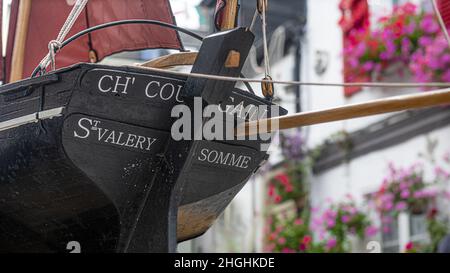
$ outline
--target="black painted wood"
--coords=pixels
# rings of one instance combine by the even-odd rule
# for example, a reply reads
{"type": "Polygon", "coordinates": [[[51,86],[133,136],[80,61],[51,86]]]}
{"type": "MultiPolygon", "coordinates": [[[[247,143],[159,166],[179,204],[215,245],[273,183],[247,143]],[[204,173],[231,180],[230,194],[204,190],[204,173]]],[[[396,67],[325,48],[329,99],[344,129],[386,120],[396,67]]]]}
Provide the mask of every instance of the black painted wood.
{"type": "MultiPolygon", "coordinates": [[[[170,136],[170,129],[174,119],[170,117],[170,111],[177,103],[193,107],[192,98],[176,96],[184,87],[186,78],[129,67],[113,67],[89,64],[81,64],[65,69],[59,70],[47,77],[25,80],[17,84],[0,86],[0,123],[42,111],[65,107],[60,116],[0,131],[0,246],[0,252],[65,252],[69,241],[79,241],[82,252],[174,252],[177,242],[203,234],[267,157],[265,152],[259,150],[260,144],[271,142],[261,140],[247,141],[174,141],[170,136]],[[244,169],[202,161],[206,150],[251,157],[244,169]],[[177,218],[179,210],[184,215],[195,215],[195,219],[177,218]]],[[[218,93],[211,92],[208,96],[217,102],[219,96],[232,105],[270,105],[267,101],[232,87],[218,93]]],[[[200,85],[219,86],[219,83],[201,82],[200,85]]]]}

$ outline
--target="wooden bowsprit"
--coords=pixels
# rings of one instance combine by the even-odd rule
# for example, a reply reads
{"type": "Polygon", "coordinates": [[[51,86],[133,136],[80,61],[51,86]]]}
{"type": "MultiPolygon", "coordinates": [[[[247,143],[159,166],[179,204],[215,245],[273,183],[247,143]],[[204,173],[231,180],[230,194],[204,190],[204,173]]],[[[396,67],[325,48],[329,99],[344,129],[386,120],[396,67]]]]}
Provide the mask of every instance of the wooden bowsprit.
{"type": "Polygon", "coordinates": [[[320,110],[301,113],[251,122],[245,124],[245,130],[240,130],[236,132],[236,136],[240,136],[269,133],[279,130],[287,129],[318,124],[356,118],[407,110],[431,107],[450,105],[450,88],[418,94],[397,96],[361,103],[320,110]]]}

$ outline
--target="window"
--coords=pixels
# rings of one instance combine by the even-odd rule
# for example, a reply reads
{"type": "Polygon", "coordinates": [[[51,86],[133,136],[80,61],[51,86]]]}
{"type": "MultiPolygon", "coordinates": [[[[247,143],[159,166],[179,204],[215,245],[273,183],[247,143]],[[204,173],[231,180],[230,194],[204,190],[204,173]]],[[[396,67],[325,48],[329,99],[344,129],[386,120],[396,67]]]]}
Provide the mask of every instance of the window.
{"type": "Polygon", "coordinates": [[[382,232],[382,247],[383,253],[398,253],[400,248],[399,241],[399,236],[398,219],[396,219],[390,223],[387,224],[383,224],[382,230],[388,230],[388,232],[382,232]]]}
{"type": "Polygon", "coordinates": [[[383,253],[396,253],[403,252],[407,243],[412,242],[419,245],[429,243],[429,238],[427,228],[427,222],[426,215],[422,214],[418,215],[407,213],[401,213],[395,220],[388,224],[384,224],[382,228],[387,228],[388,232],[382,234],[382,247],[383,253]]]}

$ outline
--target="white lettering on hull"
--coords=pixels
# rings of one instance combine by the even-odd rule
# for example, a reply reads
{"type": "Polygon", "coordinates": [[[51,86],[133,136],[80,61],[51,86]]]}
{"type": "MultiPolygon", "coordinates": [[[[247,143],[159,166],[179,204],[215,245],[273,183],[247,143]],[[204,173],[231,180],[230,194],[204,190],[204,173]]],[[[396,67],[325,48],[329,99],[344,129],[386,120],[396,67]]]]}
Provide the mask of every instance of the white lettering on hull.
{"type": "Polygon", "coordinates": [[[202,162],[207,162],[213,164],[235,167],[236,168],[245,169],[249,168],[249,165],[252,159],[250,156],[240,155],[228,152],[228,153],[216,150],[212,150],[204,148],[200,151],[200,155],[196,158],[202,162]]]}
{"type": "MultiPolygon", "coordinates": [[[[154,80],[144,84],[146,90],[142,90],[144,93],[146,98],[151,99],[159,99],[163,101],[171,101],[173,100],[178,103],[182,103],[181,95],[182,85],[171,83],[170,82],[166,83],[154,80]]],[[[117,76],[106,74],[101,77],[98,81],[97,86],[98,90],[102,93],[111,93],[115,94],[119,93],[123,95],[127,95],[130,88],[139,84],[135,84],[139,79],[139,78],[128,76],[117,76]]]]}
{"type": "Polygon", "coordinates": [[[102,121],[95,120],[88,118],[80,118],[78,121],[78,130],[74,130],[74,137],[81,139],[87,139],[93,134],[97,142],[119,146],[127,147],[140,150],[149,151],[151,150],[152,146],[157,140],[156,138],[129,133],[124,132],[100,127],[102,121]]]}

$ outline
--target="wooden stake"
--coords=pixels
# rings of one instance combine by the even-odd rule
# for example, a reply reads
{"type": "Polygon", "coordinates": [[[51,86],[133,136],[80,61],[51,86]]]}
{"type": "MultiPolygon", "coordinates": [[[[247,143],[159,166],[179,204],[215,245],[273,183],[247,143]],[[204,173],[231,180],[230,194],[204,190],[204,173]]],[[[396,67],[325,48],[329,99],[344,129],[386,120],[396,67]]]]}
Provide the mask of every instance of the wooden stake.
{"type": "Polygon", "coordinates": [[[221,25],[221,29],[222,31],[232,29],[236,27],[236,19],[238,15],[238,0],[226,0],[226,5],[223,12],[224,14],[223,20],[221,25]]]}
{"type": "Polygon", "coordinates": [[[294,128],[311,125],[350,119],[399,111],[445,105],[450,105],[450,89],[441,89],[443,90],[432,91],[418,94],[398,96],[361,103],[339,107],[316,111],[307,112],[269,119],[266,119],[248,123],[245,124],[245,132],[237,131],[236,136],[251,135],[272,132],[279,130],[294,128]],[[262,128],[269,128],[260,132],[254,129],[260,127],[260,124],[262,128]]]}
{"type": "Polygon", "coordinates": [[[14,82],[22,79],[23,77],[25,50],[27,36],[29,23],[29,18],[31,10],[31,4],[32,0],[20,0],[18,15],[15,34],[13,54],[12,58],[11,69],[10,82],[14,82]]]}

